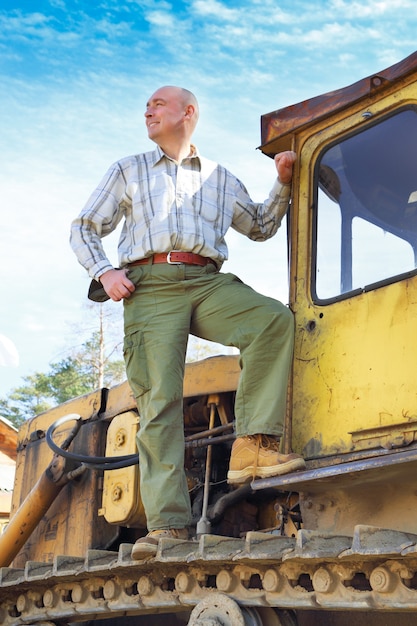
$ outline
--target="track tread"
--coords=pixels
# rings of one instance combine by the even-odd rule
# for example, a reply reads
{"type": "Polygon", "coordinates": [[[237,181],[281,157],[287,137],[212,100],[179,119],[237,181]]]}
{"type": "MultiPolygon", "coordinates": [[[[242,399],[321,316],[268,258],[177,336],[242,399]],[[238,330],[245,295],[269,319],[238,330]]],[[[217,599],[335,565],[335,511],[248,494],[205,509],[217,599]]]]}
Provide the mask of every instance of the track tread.
{"type": "Polygon", "coordinates": [[[197,540],[161,539],[155,558],[139,561],[131,560],[132,544],[121,544],[118,551],[89,550],[84,558],[59,555],[50,563],[28,562],[25,569],[0,568],[0,622],[6,626],[17,626],[49,619],[63,622],[90,619],[100,615],[104,619],[116,614],[135,615],[157,612],[168,612],[190,609],[202,599],[215,592],[225,593],[244,606],[265,606],[287,608],[314,608],[321,607],[344,610],[364,609],[417,610],[417,552],[417,535],[362,525],[356,527],[352,537],[334,535],[317,531],[300,530],[295,538],[250,531],[244,540],[205,534],[197,540]]]}

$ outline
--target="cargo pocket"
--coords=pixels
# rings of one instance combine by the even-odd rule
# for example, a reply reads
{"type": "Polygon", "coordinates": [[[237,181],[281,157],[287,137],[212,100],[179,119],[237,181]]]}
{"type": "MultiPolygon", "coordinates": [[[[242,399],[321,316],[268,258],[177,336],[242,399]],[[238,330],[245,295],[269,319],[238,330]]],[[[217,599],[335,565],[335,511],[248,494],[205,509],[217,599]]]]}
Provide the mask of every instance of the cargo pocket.
{"type": "Polygon", "coordinates": [[[147,391],[150,389],[145,346],[144,347],[143,331],[138,330],[124,337],[124,341],[123,352],[128,380],[135,398],[142,396],[147,391]]]}

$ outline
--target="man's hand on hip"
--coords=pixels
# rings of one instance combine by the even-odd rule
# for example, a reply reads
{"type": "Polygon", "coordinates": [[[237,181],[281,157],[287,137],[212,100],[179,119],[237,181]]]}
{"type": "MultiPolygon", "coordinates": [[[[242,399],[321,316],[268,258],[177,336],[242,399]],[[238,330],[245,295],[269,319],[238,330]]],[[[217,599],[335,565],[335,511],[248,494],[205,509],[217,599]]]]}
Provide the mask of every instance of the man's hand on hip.
{"type": "Polygon", "coordinates": [[[129,297],[135,290],[135,286],[129,278],[128,278],[126,269],[112,269],[101,275],[99,279],[104,288],[104,289],[111,299],[116,302],[129,297]]]}

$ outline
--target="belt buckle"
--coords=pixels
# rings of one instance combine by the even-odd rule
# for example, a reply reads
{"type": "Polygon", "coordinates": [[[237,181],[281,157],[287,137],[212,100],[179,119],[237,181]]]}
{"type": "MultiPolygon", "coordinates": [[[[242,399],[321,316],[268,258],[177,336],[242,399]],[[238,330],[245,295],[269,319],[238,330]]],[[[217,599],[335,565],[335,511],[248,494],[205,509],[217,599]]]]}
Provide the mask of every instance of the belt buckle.
{"type": "Polygon", "coordinates": [[[167,253],[166,263],[173,265],[179,265],[184,263],[180,261],[172,261],[171,258],[171,253],[182,252],[178,250],[171,250],[171,251],[167,253]]]}

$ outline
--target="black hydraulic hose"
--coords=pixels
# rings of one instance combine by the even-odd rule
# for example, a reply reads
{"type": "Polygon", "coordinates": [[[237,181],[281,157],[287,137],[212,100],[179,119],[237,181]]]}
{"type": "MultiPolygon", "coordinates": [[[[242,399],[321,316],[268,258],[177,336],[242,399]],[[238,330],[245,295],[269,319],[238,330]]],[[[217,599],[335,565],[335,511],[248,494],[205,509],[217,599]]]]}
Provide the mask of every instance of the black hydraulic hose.
{"type": "MultiPolygon", "coordinates": [[[[70,452],[66,449],[68,440],[64,443],[63,447],[58,446],[53,439],[53,435],[57,428],[70,421],[76,421],[77,423],[73,430],[72,439],[82,426],[90,422],[83,420],[79,414],[70,414],[57,419],[48,429],[46,433],[46,441],[49,447],[57,454],[63,457],[82,464],[90,469],[99,470],[112,470],[131,466],[137,464],[139,459],[138,453],[111,457],[91,456],[87,456],[70,452]]],[[[234,439],[234,434],[205,438],[211,431],[207,430],[195,435],[191,436],[185,440],[185,447],[197,447],[211,445],[234,439]]],[[[217,432],[221,433],[232,428],[232,424],[212,429],[213,433],[217,432]]]]}
{"type": "Polygon", "coordinates": [[[227,508],[251,495],[253,492],[250,482],[220,497],[215,504],[209,507],[208,512],[208,516],[212,524],[218,523],[223,516],[227,508]]]}
{"type": "Polygon", "coordinates": [[[106,470],[116,469],[130,466],[138,463],[138,454],[123,455],[114,457],[88,456],[73,453],[58,446],[53,440],[53,434],[58,427],[69,421],[77,421],[81,426],[85,424],[80,416],[76,414],[69,414],[58,419],[49,427],[46,433],[46,440],[49,447],[57,454],[73,461],[79,462],[91,469],[106,470]]]}

